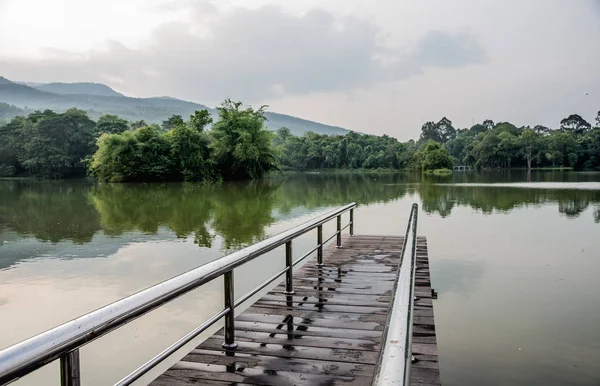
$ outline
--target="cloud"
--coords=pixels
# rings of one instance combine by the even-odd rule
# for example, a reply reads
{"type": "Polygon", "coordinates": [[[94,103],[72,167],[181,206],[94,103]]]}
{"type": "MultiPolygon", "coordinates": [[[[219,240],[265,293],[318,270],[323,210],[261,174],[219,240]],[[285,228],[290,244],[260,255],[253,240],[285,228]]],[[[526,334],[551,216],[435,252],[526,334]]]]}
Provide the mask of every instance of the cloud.
{"type": "Polygon", "coordinates": [[[414,56],[418,63],[423,66],[442,67],[461,67],[475,63],[483,63],[486,59],[486,54],[483,48],[475,38],[467,32],[462,32],[454,34],[450,34],[439,31],[429,31],[420,40],[414,56]]]}
{"type": "Polygon", "coordinates": [[[336,17],[327,11],[314,9],[301,15],[290,14],[275,6],[267,6],[256,9],[236,8],[218,11],[203,1],[199,4],[180,0],[178,7],[187,7],[191,20],[165,23],[152,31],[144,44],[137,48],[130,48],[118,42],[110,41],[102,48],[85,54],[51,55],[44,60],[29,61],[24,59],[0,58],[0,72],[19,80],[51,81],[104,81],[117,78],[123,82],[115,85],[120,91],[137,95],[172,95],[206,103],[216,103],[226,97],[253,102],[279,95],[300,95],[318,92],[337,92],[358,89],[368,89],[381,82],[403,80],[422,73],[428,68],[453,68],[486,62],[485,50],[469,32],[431,31],[410,45],[399,48],[387,48],[383,31],[367,21],[353,16],[336,17]],[[31,79],[31,74],[36,74],[36,79],[31,79]]]}

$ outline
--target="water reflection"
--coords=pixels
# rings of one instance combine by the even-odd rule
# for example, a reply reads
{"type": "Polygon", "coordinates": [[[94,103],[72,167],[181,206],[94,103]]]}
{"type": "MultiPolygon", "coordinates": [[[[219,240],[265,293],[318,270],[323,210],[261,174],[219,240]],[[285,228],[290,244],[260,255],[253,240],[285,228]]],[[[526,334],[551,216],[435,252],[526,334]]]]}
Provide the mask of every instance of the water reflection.
{"type": "MultiPolygon", "coordinates": [[[[192,236],[197,246],[211,248],[216,235],[223,239],[222,248],[226,250],[236,249],[264,238],[266,228],[275,222],[320,208],[340,205],[353,201],[363,205],[393,201],[409,194],[417,194],[426,213],[448,217],[456,207],[466,206],[486,214],[496,212],[505,213],[522,206],[551,204],[556,203],[558,213],[568,218],[576,218],[591,207],[594,222],[600,223],[600,190],[579,190],[574,182],[600,181],[600,173],[568,173],[562,172],[526,174],[513,172],[480,174],[470,173],[457,173],[450,177],[423,177],[412,174],[301,174],[250,183],[227,183],[219,185],[157,184],[95,185],[83,182],[73,183],[26,181],[0,181],[0,246],[5,247],[16,240],[30,237],[53,243],[69,241],[77,245],[91,243],[97,234],[111,236],[98,241],[104,243],[113,236],[125,241],[134,232],[136,237],[155,235],[163,228],[171,232],[171,237],[184,238],[192,236]],[[509,177],[511,181],[565,181],[567,189],[533,189],[491,186],[460,185],[464,183],[506,182],[509,177]]],[[[0,250],[0,268],[9,266],[20,259],[33,254],[23,245],[23,255],[11,248],[10,259],[0,250]]],[[[49,248],[37,246],[39,255],[49,248]]]]}
{"type": "Polygon", "coordinates": [[[437,272],[443,272],[444,274],[435,277],[435,288],[440,294],[449,293],[455,293],[467,297],[478,290],[485,271],[485,262],[464,260],[440,259],[435,262],[437,272]]]}
{"type": "Polygon", "coordinates": [[[576,218],[592,204],[596,207],[595,211],[598,212],[600,205],[600,190],[578,190],[575,185],[570,189],[528,189],[516,187],[474,186],[427,184],[420,184],[418,190],[422,200],[423,210],[429,213],[437,213],[443,217],[449,216],[455,206],[467,206],[481,211],[485,214],[490,214],[494,212],[506,213],[518,207],[534,205],[538,206],[547,203],[557,203],[559,213],[564,215],[568,218],[576,218]]]}

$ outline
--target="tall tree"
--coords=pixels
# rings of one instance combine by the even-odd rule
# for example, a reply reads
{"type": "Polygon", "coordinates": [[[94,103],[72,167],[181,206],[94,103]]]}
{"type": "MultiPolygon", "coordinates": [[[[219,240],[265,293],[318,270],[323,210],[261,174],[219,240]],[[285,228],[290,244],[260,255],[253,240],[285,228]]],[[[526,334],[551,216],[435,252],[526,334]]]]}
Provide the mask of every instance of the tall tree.
{"type": "Polygon", "coordinates": [[[445,143],[456,136],[456,130],[453,126],[451,121],[444,116],[440,121],[436,123],[436,128],[439,134],[442,143],[445,143]]]}
{"type": "Polygon", "coordinates": [[[498,147],[500,140],[494,131],[487,131],[485,134],[477,136],[476,141],[477,141],[472,150],[471,155],[475,161],[477,167],[494,167],[498,166],[499,157],[498,156],[498,147]]]}
{"type": "Polygon", "coordinates": [[[534,125],[533,131],[541,135],[548,135],[551,131],[551,129],[545,126],[541,125],[536,125],[535,127],[534,125]]]}
{"type": "Polygon", "coordinates": [[[519,143],[521,150],[522,154],[526,160],[528,169],[532,169],[532,161],[536,155],[540,148],[541,143],[540,138],[540,133],[534,129],[525,129],[519,138],[519,143]]]}
{"type": "Polygon", "coordinates": [[[591,128],[591,125],[580,116],[576,114],[573,114],[561,120],[560,125],[561,130],[570,132],[576,134],[582,134],[591,128]]]}
{"type": "Polygon", "coordinates": [[[487,119],[488,120],[483,120],[485,121],[481,124],[487,129],[485,130],[490,130],[494,128],[495,126],[495,124],[493,120],[487,119]]]}
{"type": "Polygon", "coordinates": [[[430,121],[423,123],[421,130],[420,140],[425,141],[432,140],[437,142],[441,142],[441,139],[437,130],[435,122],[430,121]]]}
{"type": "Polygon", "coordinates": [[[187,181],[198,181],[213,178],[213,166],[210,157],[209,142],[207,136],[198,128],[199,126],[193,127],[191,123],[190,125],[179,125],[173,128],[167,135],[170,143],[171,151],[171,161],[174,167],[174,172],[178,175],[175,179],[187,181]]]}
{"type": "Polygon", "coordinates": [[[432,140],[436,142],[445,143],[456,135],[456,129],[452,126],[452,122],[444,116],[441,120],[436,123],[432,122],[427,122],[423,124],[421,133],[420,140],[425,141],[432,140]]]}
{"type": "Polygon", "coordinates": [[[506,167],[511,168],[512,164],[512,160],[518,153],[519,143],[517,137],[508,131],[502,131],[498,136],[500,142],[498,145],[498,155],[506,160],[506,167]]]}
{"type": "Polygon", "coordinates": [[[271,145],[271,133],[265,127],[266,118],[264,114],[266,106],[261,106],[257,111],[250,107],[245,108],[241,102],[235,102],[228,99],[218,109],[219,119],[214,125],[210,133],[213,139],[212,144],[217,164],[224,178],[233,179],[259,178],[270,171],[278,169],[278,162],[271,145]]]}
{"type": "Polygon", "coordinates": [[[195,113],[190,116],[189,126],[200,133],[204,131],[205,127],[213,122],[213,120],[208,111],[205,109],[203,110],[199,110],[195,111],[195,113]]]}

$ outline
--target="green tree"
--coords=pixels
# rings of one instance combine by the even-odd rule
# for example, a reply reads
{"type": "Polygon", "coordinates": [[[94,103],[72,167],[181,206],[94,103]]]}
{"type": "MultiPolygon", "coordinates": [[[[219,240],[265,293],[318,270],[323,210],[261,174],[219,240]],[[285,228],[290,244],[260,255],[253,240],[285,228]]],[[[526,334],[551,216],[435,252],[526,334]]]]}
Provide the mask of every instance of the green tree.
{"type": "Polygon", "coordinates": [[[432,122],[427,122],[422,126],[422,130],[420,140],[423,141],[433,140],[433,141],[441,143],[445,143],[456,136],[456,130],[453,126],[451,121],[444,116],[441,120],[436,123],[432,122]]]}
{"type": "Polygon", "coordinates": [[[102,133],[119,134],[129,129],[128,121],[122,119],[115,115],[108,114],[101,116],[98,120],[97,125],[97,129],[98,133],[102,133]]]}
{"type": "Polygon", "coordinates": [[[171,161],[174,167],[174,171],[177,175],[176,179],[187,181],[196,181],[213,178],[214,172],[214,167],[209,157],[210,153],[208,137],[202,133],[202,129],[197,126],[193,127],[186,125],[177,125],[168,133],[168,137],[171,148],[171,161]]]}
{"type": "Polygon", "coordinates": [[[499,157],[506,159],[506,167],[510,169],[512,164],[512,160],[518,153],[519,147],[519,143],[517,137],[508,131],[504,131],[499,134],[498,137],[500,140],[497,151],[499,157]]]}
{"type": "Polygon", "coordinates": [[[224,179],[250,179],[259,178],[271,171],[278,169],[278,162],[271,144],[272,133],[266,129],[264,123],[266,119],[264,113],[266,106],[262,106],[257,111],[250,107],[244,108],[241,102],[235,102],[228,99],[218,109],[219,119],[214,125],[210,133],[213,140],[212,145],[217,165],[224,179]]]}
{"type": "Polygon", "coordinates": [[[34,112],[25,119],[16,120],[17,125],[10,128],[14,130],[12,141],[20,143],[15,150],[16,158],[21,167],[28,170],[30,174],[43,177],[60,178],[66,176],[82,175],[85,171],[84,161],[93,152],[96,126],[94,122],[90,120],[85,112],[77,109],[70,109],[60,115],[49,110],[42,112],[34,112]]]}
{"type": "Polygon", "coordinates": [[[429,141],[426,145],[424,149],[421,164],[424,171],[430,170],[441,169],[453,169],[453,164],[452,157],[446,148],[438,143],[433,141],[429,141]]]}
{"type": "Polygon", "coordinates": [[[486,128],[486,131],[489,130],[493,129],[495,126],[495,124],[493,120],[487,119],[486,121],[485,119],[482,125],[486,128]]]}
{"type": "MultiPolygon", "coordinates": [[[[204,131],[205,127],[213,122],[212,118],[209,112],[205,109],[203,110],[199,110],[195,111],[195,113],[190,116],[189,126],[193,129],[201,133],[204,131]]],[[[177,123],[182,123],[181,121],[177,123]]]]}
{"type": "Polygon", "coordinates": [[[172,129],[173,127],[184,124],[184,122],[181,116],[182,115],[172,115],[171,117],[166,120],[162,122],[162,128],[164,131],[168,131],[172,129]]]}
{"type": "Polygon", "coordinates": [[[540,151],[542,141],[540,139],[540,131],[533,129],[525,129],[521,135],[518,139],[518,147],[520,147],[522,154],[526,160],[528,169],[531,169],[532,165],[532,161],[537,153],[540,151]]]}
{"type": "Polygon", "coordinates": [[[575,166],[573,161],[577,158],[576,156],[579,151],[577,141],[572,133],[564,131],[555,131],[548,137],[548,157],[552,162],[553,166],[557,165],[568,166],[575,166]],[[574,154],[574,156],[569,154],[574,154]]]}
{"type": "Polygon", "coordinates": [[[591,128],[591,125],[580,116],[576,114],[572,114],[560,121],[560,127],[563,132],[564,131],[570,132],[574,134],[582,134],[591,128]]]}
{"type": "Polygon", "coordinates": [[[550,134],[551,130],[551,129],[545,126],[541,125],[536,125],[535,127],[534,125],[533,131],[538,134],[545,135],[546,135],[550,134]]]}
{"type": "Polygon", "coordinates": [[[98,141],[98,149],[92,159],[90,170],[99,180],[111,182],[142,181],[160,181],[169,179],[173,172],[173,161],[171,157],[171,147],[166,135],[155,128],[147,126],[133,131],[127,131],[121,134],[103,134],[98,141]]]}
{"type": "Polygon", "coordinates": [[[498,148],[499,143],[501,141],[497,134],[492,131],[489,131],[484,134],[481,134],[476,137],[476,141],[471,152],[471,155],[475,161],[476,167],[495,167],[499,165],[498,148]]]}
{"type": "Polygon", "coordinates": [[[144,120],[141,120],[137,121],[131,122],[130,127],[132,130],[135,130],[142,127],[148,126],[146,122],[144,120]]]}

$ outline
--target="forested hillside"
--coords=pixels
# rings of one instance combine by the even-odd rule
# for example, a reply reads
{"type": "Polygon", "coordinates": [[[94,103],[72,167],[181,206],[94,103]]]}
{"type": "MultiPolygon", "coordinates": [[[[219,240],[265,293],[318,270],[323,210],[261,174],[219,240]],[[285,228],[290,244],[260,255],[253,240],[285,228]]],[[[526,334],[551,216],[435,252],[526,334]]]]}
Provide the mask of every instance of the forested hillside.
{"type": "MultiPolygon", "coordinates": [[[[25,84],[12,82],[0,76],[0,101],[29,111],[50,109],[56,112],[64,112],[71,108],[75,108],[86,111],[90,118],[96,119],[105,114],[113,114],[132,121],[143,120],[149,123],[160,123],[173,115],[188,116],[199,110],[208,110],[215,121],[218,116],[218,110],[200,104],[169,97],[135,98],[124,96],[105,85],[93,83],[50,83],[31,87],[25,84]]],[[[297,136],[309,131],[325,134],[347,134],[349,130],[272,112],[265,112],[267,129],[274,131],[282,127],[287,127],[297,136]]]]}

